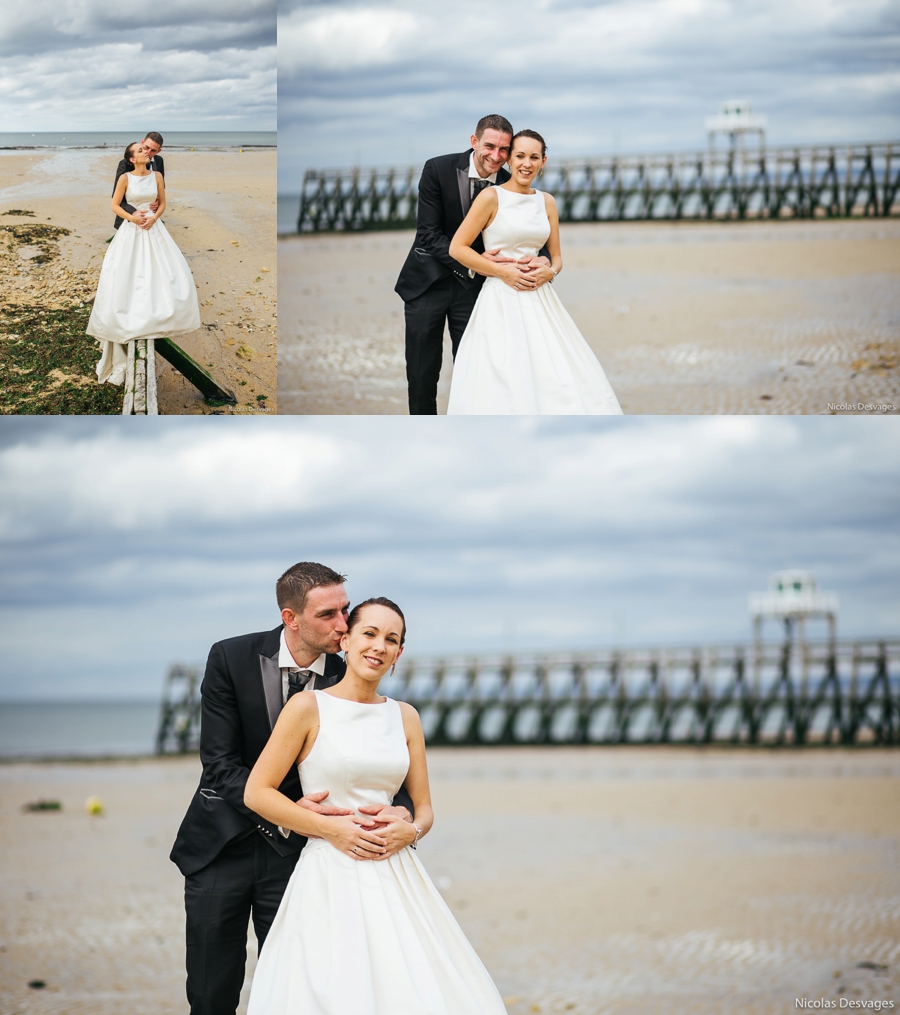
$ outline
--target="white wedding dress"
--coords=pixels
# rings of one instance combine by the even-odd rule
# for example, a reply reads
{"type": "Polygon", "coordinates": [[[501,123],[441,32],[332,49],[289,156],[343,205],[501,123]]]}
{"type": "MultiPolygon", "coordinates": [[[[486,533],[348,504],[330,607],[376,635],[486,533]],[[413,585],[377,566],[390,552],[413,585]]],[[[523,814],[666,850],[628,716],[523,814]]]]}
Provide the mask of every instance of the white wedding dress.
{"type": "MultiPolygon", "coordinates": [[[[322,839],[309,840],[299,859],[261,953],[251,987],[248,1015],[506,1015],[506,1009],[492,980],[411,848],[407,848],[383,861],[355,861],[322,839]]],[[[372,705],[341,699],[316,690],[320,726],[314,746],[299,768],[304,793],[329,790],[328,804],[355,810],[366,804],[388,805],[407,774],[409,759],[400,707],[394,699],[372,705]]]]}
{"type": "MultiPolygon", "coordinates": [[[[129,220],[123,220],[104,258],[97,292],[86,333],[100,340],[102,356],[97,366],[98,381],[122,384],[125,378],[127,343],[134,339],[170,337],[198,330],[201,324],[196,288],[186,260],[160,219],[148,230],[142,229],[129,220]]],[[[137,210],[146,209],[158,198],[156,172],[144,176],[128,175],[125,201],[137,210]]]]}
{"type": "MultiPolygon", "coordinates": [[[[542,414],[621,414],[622,410],[601,365],[559,299],[551,282],[533,291],[518,291],[493,276],[486,279],[460,343],[454,365],[448,407],[448,414],[542,414]]],[[[551,234],[543,193],[520,194],[496,187],[499,205],[495,218],[483,232],[484,248],[518,259],[536,255],[551,234]]]]}

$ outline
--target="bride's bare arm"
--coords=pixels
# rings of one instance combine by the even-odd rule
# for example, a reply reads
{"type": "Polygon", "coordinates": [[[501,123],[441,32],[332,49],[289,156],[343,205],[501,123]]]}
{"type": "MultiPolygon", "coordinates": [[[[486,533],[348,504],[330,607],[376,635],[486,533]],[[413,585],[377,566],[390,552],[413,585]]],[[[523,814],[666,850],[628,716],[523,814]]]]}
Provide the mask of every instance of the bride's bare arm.
{"type": "Polygon", "coordinates": [[[271,736],[248,777],[244,793],[244,802],[248,808],[275,824],[303,835],[324,838],[337,848],[355,858],[369,858],[384,851],[384,840],[380,835],[362,828],[354,817],[321,814],[299,805],[280,792],[279,788],[288,770],[308,753],[318,726],[318,710],[315,695],[309,691],[293,695],[282,710],[271,736]]]}
{"type": "Polygon", "coordinates": [[[497,212],[499,199],[492,186],[481,191],[472,203],[468,213],[450,242],[449,253],[451,257],[466,267],[482,275],[497,277],[514,288],[533,288],[533,283],[515,262],[495,262],[485,257],[472,249],[472,245],[480,234],[493,220],[497,212]]]}
{"type": "Polygon", "coordinates": [[[431,801],[424,736],[419,715],[414,707],[406,703],[400,703],[410,758],[410,763],[405,785],[415,808],[415,823],[420,831],[420,839],[431,829],[434,819],[431,801]]]}
{"type": "Polygon", "coordinates": [[[134,222],[136,224],[140,224],[142,220],[142,214],[127,212],[122,206],[127,188],[128,180],[128,174],[123,173],[118,178],[111,202],[112,209],[117,216],[126,220],[134,222]]]}
{"type": "Polygon", "coordinates": [[[561,253],[558,212],[557,205],[554,196],[545,192],[544,196],[546,209],[551,229],[550,236],[547,241],[546,248],[550,256],[552,268],[556,275],[561,271],[563,264],[561,253]]]}

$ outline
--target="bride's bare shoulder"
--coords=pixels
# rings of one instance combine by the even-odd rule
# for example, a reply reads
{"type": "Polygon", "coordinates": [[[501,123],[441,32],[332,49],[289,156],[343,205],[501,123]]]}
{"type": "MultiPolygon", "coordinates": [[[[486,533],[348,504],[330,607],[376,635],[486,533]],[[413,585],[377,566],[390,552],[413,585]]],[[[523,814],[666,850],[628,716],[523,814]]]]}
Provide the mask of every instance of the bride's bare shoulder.
{"type": "Polygon", "coordinates": [[[421,729],[421,723],[418,711],[413,706],[406,702],[398,701],[404,726],[408,732],[412,729],[421,729]]]}
{"type": "Polygon", "coordinates": [[[318,707],[316,695],[312,690],[305,690],[292,695],[285,704],[281,712],[281,716],[286,716],[286,721],[294,722],[298,721],[302,722],[318,716],[318,707]]]}

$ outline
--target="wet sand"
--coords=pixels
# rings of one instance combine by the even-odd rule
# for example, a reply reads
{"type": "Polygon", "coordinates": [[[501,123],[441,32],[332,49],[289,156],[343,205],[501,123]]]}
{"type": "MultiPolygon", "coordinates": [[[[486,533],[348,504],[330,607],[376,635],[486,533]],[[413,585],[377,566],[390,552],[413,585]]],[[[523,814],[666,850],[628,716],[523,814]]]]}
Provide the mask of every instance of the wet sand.
{"type": "MultiPolygon", "coordinates": [[[[194,151],[164,150],[167,179],[167,210],[163,221],[185,256],[197,283],[203,329],[176,339],[189,354],[238,397],[238,414],[276,411],[276,153],[270,150],[194,151]]],[[[110,197],[119,151],[53,150],[46,153],[3,153],[0,157],[0,224],[50,223],[73,231],[59,240],[59,257],[45,265],[31,263],[28,248],[0,260],[0,282],[6,302],[64,306],[85,299],[94,293],[113,226],[110,197]],[[5,216],[9,208],[34,211],[35,218],[5,216]]],[[[158,356],[160,414],[211,413],[199,392],[158,356]]]]}
{"type": "MultiPolygon", "coordinates": [[[[891,406],[900,412],[900,219],[798,222],[574,224],[561,228],[564,270],[556,284],[562,300],[603,365],[626,413],[665,414],[873,412],[865,406],[891,406]]],[[[407,232],[280,238],[279,243],[281,338],[279,353],[280,412],[287,413],[403,413],[407,411],[403,341],[403,303],[392,290],[414,234],[407,232]]],[[[439,394],[439,412],[445,412],[451,372],[447,338],[439,394]]]]}
{"type": "MultiPolygon", "coordinates": [[[[419,855],[498,983],[512,1015],[535,1012],[781,1015],[796,1010],[795,999],[900,1000],[900,752],[880,750],[752,751],[597,747],[580,749],[435,749],[429,753],[437,823],[419,855]]],[[[0,937],[0,1010],[11,1015],[184,1014],[182,880],[166,856],[200,770],[196,758],[137,761],[0,765],[0,845],[4,859],[0,937]],[[43,797],[62,801],[61,813],[22,813],[21,804],[43,797]],[[93,793],[107,806],[104,817],[88,817],[82,803],[93,793]],[[26,986],[34,978],[47,981],[41,991],[26,986]]]]}

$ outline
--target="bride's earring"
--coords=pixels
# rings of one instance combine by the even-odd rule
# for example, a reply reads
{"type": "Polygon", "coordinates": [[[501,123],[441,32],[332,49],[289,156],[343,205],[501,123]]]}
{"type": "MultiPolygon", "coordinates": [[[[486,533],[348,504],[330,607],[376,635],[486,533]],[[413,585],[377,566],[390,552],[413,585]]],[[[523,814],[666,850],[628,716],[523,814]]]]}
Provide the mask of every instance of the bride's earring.
{"type": "Polygon", "coordinates": [[[396,668],[396,663],[393,663],[391,669],[391,676],[393,676],[396,668]]]}

